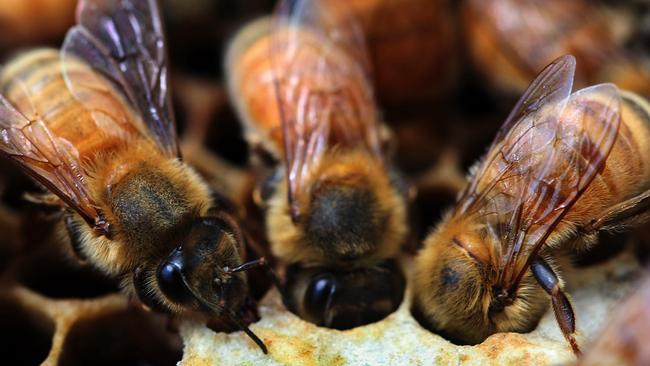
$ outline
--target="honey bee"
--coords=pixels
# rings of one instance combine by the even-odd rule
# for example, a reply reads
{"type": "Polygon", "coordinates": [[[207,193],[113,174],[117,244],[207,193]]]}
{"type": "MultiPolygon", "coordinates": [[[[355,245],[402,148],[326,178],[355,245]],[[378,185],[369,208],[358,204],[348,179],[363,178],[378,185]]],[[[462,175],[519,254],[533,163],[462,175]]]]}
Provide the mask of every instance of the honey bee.
{"type": "Polygon", "coordinates": [[[170,98],[165,40],[158,5],[155,0],[81,0],[78,9],[78,24],[68,31],[61,51],[47,49],[28,52],[7,65],[0,78],[0,153],[49,190],[41,201],[62,207],[63,225],[78,256],[108,274],[122,278],[126,291],[135,294],[148,308],[177,315],[207,318],[223,317],[244,330],[266,354],[264,343],[239,320],[240,312],[247,300],[247,280],[243,271],[263,263],[263,259],[243,264],[244,238],[235,216],[217,202],[222,202],[195,171],[181,160],[170,98]]]}
{"type": "Polygon", "coordinates": [[[566,54],[574,54],[581,66],[575,78],[579,85],[589,85],[601,82],[613,82],[622,88],[649,96],[650,74],[639,58],[624,48],[625,38],[615,25],[629,23],[628,19],[619,19],[592,2],[581,0],[576,1],[548,0],[471,0],[466,2],[463,9],[464,21],[471,57],[478,70],[499,90],[519,94],[540,69],[557,57],[566,54]]]}
{"type": "Polygon", "coordinates": [[[362,37],[354,18],[341,18],[343,3],[306,1],[281,1],[273,21],[260,20],[242,30],[229,47],[226,63],[230,93],[245,126],[246,136],[253,149],[265,153],[269,161],[282,162],[261,186],[259,197],[265,206],[267,231],[273,253],[284,262],[289,264],[284,293],[285,304],[293,311],[317,324],[342,329],[366,323],[366,312],[375,314],[371,318],[381,318],[396,309],[402,299],[404,283],[400,269],[390,261],[397,253],[407,234],[405,184],[387,159],[387,130],[381,122],[374,102],[362,37]]]}
{"type": "Polygon", "coordinates": [[[574,56],[567,55],[556,60],[543,70],[520,99],[499,132],[486,155],[471,171],[470,182],[459,197],[455,207],[425,240],[424,247],[417,256],[414,286],[414,313],[425,325],[458,342],[476,344],[495,332],[531,331],[546,310],[549,296],[560,329],[576,354],[580,352],[574,336],[576,329],[573,308],[563,289],[563,283],[554,260],[554,250],[567,245],[580,245],[586,249],[595,241],[599,231],[617,229],[646,219],[650,192],[650,106],[641,97],[622,91],[612,84],[599,84],[571,93],[576,63],[574,56]]]}

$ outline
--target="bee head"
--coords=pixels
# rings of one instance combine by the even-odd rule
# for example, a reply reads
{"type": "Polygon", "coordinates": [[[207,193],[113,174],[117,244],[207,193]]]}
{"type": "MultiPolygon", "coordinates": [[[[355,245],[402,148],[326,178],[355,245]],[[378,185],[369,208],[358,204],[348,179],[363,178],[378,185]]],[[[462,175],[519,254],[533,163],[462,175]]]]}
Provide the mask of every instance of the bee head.
{"type": "MultiPolygon", "coordinates": [[[[267,349],[263,341],[252,332],[239,318],[247,299],[248,293],[246,276],[243,272],[250,268],[265,264],[264,258],[243,264],[238,248],[243,248],[242,235],[236,222],[227,216],[198,218],[192,225],[182,244],[171,251],[167,257],[155,270],[155,281],[162,295],[171,309],[190,309],[219,317],[224,316],[245,333],[267,354],[267,349]]],[[[135,287],[142,299],[143,277],[136,271],[134,281],[135,287]]],[[[144,295],[145,303],[148,296],[144,295]]]]}
{"type": "Polygon", "coordinates": [[[318,325],[343,330],[378,321],[395,311],[402,302],[405,285],[405,280],[403,274],[394,262],[390,261],[374,267],[358,268],[351,270],[337,270],[327,267],[304,267],[299,264],[290,265],[287,270],[287,288],[291,289],[290,298],[285,300],[287,307],[305,319],[318,325]]]}
{"type": "Polygon", "coordinates": [[[198,218],[192,225],[182,244],[171,251],[167,257],[157,268],[156,277],[159,289],[167,300],[176,305],[193,308],[200,311],[220,313],[225,309],[237,309],[243,302],[247,293],[247,286],[245,274],[231,270],[242,264],[238,249],[240,245],[237,233],[238,229],[234,227],[232,223],[216,217],[198,218]]]}
{"type": "Polygon", "coordinates": [[[471,225],[462,225],[462,230],[453,233],[442,225],[426,239],[424,248],[417,258],[413,310],[415,317],[424,325],[458,344],[478,344],[493,333],[510,331],[523,332],[532,330],[546,308],[548,303],[541,288],[535,283],[531,275],[527,274],[518,287],[512,291],[497,288],[498,270],[489,249],[494,246],[485,236],[472,232],[471,225]]]}

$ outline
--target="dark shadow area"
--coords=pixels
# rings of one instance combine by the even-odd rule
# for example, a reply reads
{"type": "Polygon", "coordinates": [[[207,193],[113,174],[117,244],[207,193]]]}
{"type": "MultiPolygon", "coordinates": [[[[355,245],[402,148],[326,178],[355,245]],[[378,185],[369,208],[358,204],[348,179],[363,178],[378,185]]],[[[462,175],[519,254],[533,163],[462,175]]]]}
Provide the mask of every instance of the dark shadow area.
{"type": "Polygon", "coordinates": [[[83,365],[123,365],[127,366],[158,365],[175,365],[182,358],[181,341],[178,335],[171,334],[166,329],[166,324],[164,316],[143,312],[134,308],[91,319],[83,320],[73,325],[65,341],[58,365],[64,366],[83,365]]]}
{"type": "Polygon", "coordinates": [[[25,308],[14,300],[4,297],[0,297],[0,341],[2,352],[2,365],[40,365],[46,358],[52,345],[52,340],[55,328],[53,321],[49,319],[44,315],[25,308]]]}
{"type": "Polygon", "coordinates": [[[30,254],[26,253],[19,259],[20,261],[16,267],[18,271],[17,275],[19,282],[36,292],[53,299],[88,299],[119,291],[119,284],[117,280],[111,279],[88,264],[79,262],[62,248],[57,247],[63,245],[70,245],[66,242],[54,240],[30,254]]]}
{"type": "Polygon", "coordinates": [[[441,185],[430,185],[418,187],[418,194],[412,205],[412,215],[414,222],[413,228],[417,237],[417,242],[421,243],[427,235],[440,220],[445,212],[453,206],[457,194],[453,188],[441,185]]]}
{"type": "Polygon", "coordinates": [[[225,107],[227,108],[222,108],[216,116],[214,122],[210,124],[205,141],[206,141],[207,147],[229,162],[238,166],[244,166],[248,161],[248,146],[243,135],[243,128],[241,124],[238,120],[230,106],[225,107]]]}
{"type": "MultiPolygon", "coordinates": [[[[414,304],[410,310],[413,317],[418,323],[422,327],[442,337],[448,341],[455,345],[463,346],[467,345],[471,346],[479,344],[485,341],[477,343],[470,343],[459,339],[449,334],[435,325],[428,321],[420,308],[414,304]]],[[[529,333],[535,330],[539,324],[539,321],[541,321],[541,316],[531,327],[531,328],[524,332],[517,332],[523,334],[529,333]]]]}
{"type": "Polygon", "coordinates": [[[24,274],[21,278],[21,282],[27,287],[49,298],[58,299],[65,299],[69,298],[84,299],[95,298],[110,293],[119,291],[119,289],[117,281],[108,279],[104,275],[93,269],[85,266],[76,268],[59,262],[59,266],[43,269],[36,269],[24,274]]]}
{"type": "Polygon", "coordinates": [[[650,223],[646,223],[632,231],[630,235],[634,238],[634,252],[639,263],[643,266],[648,266],[650,263],[650,223]]]}
{"type": "Polygon", "coordinates": [[[598,234],[598,240],[592,247],[587,250],[574,248],[571,253],[573,264],[578,267],[586,267],[599,264],[611,259],[623,251],[626,245],[629,241],[630,235],[629,233],[616,233],[602,232],[598,234]]]}

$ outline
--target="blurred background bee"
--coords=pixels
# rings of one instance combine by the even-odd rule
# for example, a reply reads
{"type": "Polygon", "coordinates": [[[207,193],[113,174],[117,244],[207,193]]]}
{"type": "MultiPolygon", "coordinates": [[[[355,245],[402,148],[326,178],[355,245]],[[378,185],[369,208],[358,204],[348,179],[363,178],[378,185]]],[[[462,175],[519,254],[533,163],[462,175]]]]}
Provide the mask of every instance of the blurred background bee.
{"type": "Polygon", "coordinates": [[[470,182],[460,196],[455,207],[428,237],[416,260],[414,311],[426,325],[458,342],[476,344],[495,332],[531,331],[546,310],[549,296],[560,329],[574,351],[580,353],[575,337],[575,316],[570,302],[562,289],[563,284],[554,258],[558,248],[579,246],[586,249],[594,243],[600,230],[612,230],[643,221],[647,218],[648,201],[650,194],[650,107],[642,98],[627,92],[622,93],[612,84],[600,84],[571,93],[576,62],[572,56],[563,56],[544,69],[523,95],[499,131],[486,156],[471,171],[470,182]]]}
{"type": "Polygon", "coordinates": [[[244,236],[233,214],[195,171],[180,159],[170,95],[165,40],[158,6],[155,0],[139,1],[88,0],[79,2],[77,24],[68,32],[61,51],[45,49],[25,53],[8,64],[0,76],[0,153],[49,190],[49,194],[32,196],[35,201],[61,207],[64,225],[76,255],[108,274],[122,278],[127,292],[134,292],[146,307],[169,313],[207,318],[224,317],[243,330],[266,352],[265,345],[239,319],[247,302],[246,277],[243,271],[263,262],[257,261],[244,263],[244,236]]]}
{"type": "Polygon", "coordinates": [[[399,268],[392,262],[406,238],[406,186],[389,161],[389,131],[382,123],[374,101],[362,32],[347,3],[334,1],[321,2],[307,1],[280,1],[274,20],[259,20],[242,30],[233,41],[228,52],[226,67],[230,92],[245,129],[247,140],[260,159],[270,163],[281,162],[260,186],[259,202],[265,206],[267,231],[273,253],[288,265],[284,301],[290,309],[316,324],[343,329],[378,320],[397,308],[403,296],[404,280],[399,268]]]}
{"type": "Polygon", "coordinates": [[[74,24],[74,11],[77,1],[73,0],[4,0],[0,9],[0,53],[4,48],[54,42],[64,36],[67,29],[74,24]]]}
{"type": "Polygon", "coordinates": [[[580,0],[576,1],[548,0],[468,0],[463,5],[463,22],[470,59],[478,72],[487,79],[493,88],[503,93],[518,95],[539,70],[554,59],[564,54],[573,54],[581,66],[576,75],[577,85],[584,86],[602,82],[613,82],[622,88],[650,96],[650,72],[640,57],[626,47],[635,32],[629,24],[633,24],[630,13],[618,11],[594,1],[580,0]]]}
{"type": "Polygon", "coordinates": [[[620,302],[613,311],[610,321],[589,346],[584,355],[579,361],[577,365],[646,365],[650,363],[650,351],[647,346],[647,340],[649,336],[650,326],[650,279],[647,274],[639,287],[626,299],[620,302]]]}
{"type": "MultiPolygon", "coordinates": [[[[363,34],[368,61],[372,66],[372,79],[377,100],[384,110],[395,110],[395,115],[409,115],[410,111],[419,107],[429,108],[438,101],[445,100],[453,89],[458,69],[458,53],[454,10],[449,0],[327,0],[338,4],[340,16],[357,19],[359,29],[363,34]]],[[[389,125],[398,121],[386,120],[389,125]]]]}

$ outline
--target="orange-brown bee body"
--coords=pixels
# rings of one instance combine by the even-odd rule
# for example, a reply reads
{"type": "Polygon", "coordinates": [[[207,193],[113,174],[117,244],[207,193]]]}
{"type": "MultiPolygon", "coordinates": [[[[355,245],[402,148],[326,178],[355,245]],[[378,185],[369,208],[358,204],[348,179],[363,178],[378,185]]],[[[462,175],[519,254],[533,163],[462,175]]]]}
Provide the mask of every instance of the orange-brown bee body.
{"type": "MultiPolygon", "coordinates": [[[[56,134],[63,137],[76,147],[81,159],[97,160],[97,152],[111,152],[121,145],[126,145],[123,139],[127,137],[138,138],[138,132],[130,126],[115,126],[124,131],[125,136],[118,135],[97,134],[97,125],[95,121],[90,115],[90,111],[74,98],[68,90],[61,72],[62,68],[59,51],[51,49],[42,49],[23,54],[4,67],[2,77],[1,89],[4,96],[11,100],[17,109],[31,111],[41,114],[49,129],[56,134]],[[74,127],[69,126],[71,120],[74,121],[74,127]]],[[[124,105],[115,104],[122,113],[126,112],[124,105]]],[[[84,70],[80,72],[90,72],[90,70],[84,70]]]]}
{"type": "MultiPolygon", "coordinates": [[[[259,143],[279,161],[284,154],[283,126],[272,75],[272,62],[301,64],[299,79],[286,82],[302,84],[313,92],[303,103],[328,103],[329,94],[334,93],[354,106],[362,106],[360,110],[348,111],[354,115],[343,115],[336,109],[326,117],[332,120],[326,144],[335,148],[325,152],[316,163],[312,162],[302,185],[306,187],[317,187],[312,190],[305,188],[300,197],[292,197],[303,207],[313,207],[304,211],[305,217],[299,221],[307,226],[296,230],[288,211],[286,179],[279,183],[269,201],[268,222],[270,239],[276,254],[285,260],[335,264],[342,259],[354,260],[356,265],[363,265],[365,261],[372,263],[395,255],[406,230],[404,225],[405,201],[385,172],[384,163],[361,147],[346,145],[346,135],[355,133],[354,124],[367,122],[347,119],[375,118],[374,113],[366,110],[370,100],[364,100],[367,83],[362,74],[354,73],[323,76],[317,66],[320,62],[345,65],[352,62],[344,52],[331,51],[323,60],[324,51],[318,46],[318,39],[306,30],[298,32],[302,42],[313,47],[301,47],[294,59],[272,60],[273,37],[264,31],[271,24],[260,20],[250,28],[245,29],[234,43],[229,56],[230,84],[251,144],[259,143]],[[319,101],[317,85],[324,83],[317,78],[345,76],[349,78],[340,82],[341,89],[323,90],[325,97],[319,101]],[[321,205],[326,202],[343,209],[329,218],[325,217],[328,208],[321,205]],[[352,217],[360,232],[350,229],[342,230],[341,225],[352,224],[352,217]],[[379,235],[381,228],[387,225],[389,236],[379,235]],[[335,237],[347,233],[354,234],[336,242],[335,237]],[[323,191],[327,197],[319,197],[314,200],[323,191]],[[325,219],[317,224],[313,219],[325,219]],[[391,210],[391,215],[380,214],[391,210]],[[312,244],[305,247],[305,241],[312,244]]],[[[334,89],[338,81],[331,81],[328,85],[334,89]]]]}
{"type": "Polygon", "coordinates": [[[41,44],[45,42],[54,42],[64,35],[67,28],[73,25],[76,0],[5,0],[0,8],[0,47],[13,46],[23,46],[27,44],[41,44]]]}
{"type": "Polygon", "coordinates": [[[236,38],[232,41],[226,61],[226,74],[230,91],[230,95],[234,96],[232,101],[236,106],[242,122],[245,126],[246,139],[252,145],[261,145],[264,150],[269,151],[276,160],[280,160],[284,151],[283,146],[282,128],[279,109],[274,88],[272,84],[272,68],[270,55],[271,39],[268,35],[272,26],[271,18],[262,18],[247,26],[237,34],[236,38]]]}
{"type": "Polygon", "coordinates": [[[559,326],[575,352],[580,352],[575,338],[575,317],[569,300],[562,290],[562,281],[553,259],[557,249],[568,245],[588,247],[595,241],[599,230],[620,228],[646,219],[650,181],[650,112],[646,101],[633,94],[619,91],[611,84],[602,84],[569,94],[576,60],[565,55],[545,69],[526,92],[507,120],[488,153],[471,172],[470,182],[456,206],[427,238],[416,262],[414,310],[425,324],[462,343],[478,343],[494,332],[531,330],[547,308],[549,294],[559,326]]]}
{"type": "Polygon", "coordinates": [[[63,213],[63,223],[76,254],[109,275],[123,279],[123,287],[151,309],[177,315],[206,318],[225,317],[234,325],[243,330],[266,352],[265,345],[238,320],[249,304],[245,270],[264,263],[263,259],[243,264],[246,238],[231,207],[223,204],[225,198],[214,192],[192,168],[181,160],[174,122],[168,85],[165,41],[156,0],[136,1],[81,0],[77,14],[78,24],[69,31],[61,51],[39,50],[22,55],[8,65],[0,77],[0,153],[48,189],[51,197],[44,201],[59,206],[63,213]]]}
{"type": "Polygon", "coordinates": [[[403,240],[406,228],[403,223],[405,199],[399,196],[392,184],[381,172],[381,168],[368,164],[373,161],[364,157],[362,152],[344,154],[331,156],[331,163],[323,159],[322,170],[314,173],[318,180],[314,180],[311,193],[300,198],[308,208],[297,224],[292,223],[289,213],[290,208],[286,202],[286,184],[278,187],[275,194],[270,198],[267,218],[269,228],[268,232],[275,254],[290,262],[299,262],[348,267],[360,267],[375,264],[385,259],[395,256],[403,240]]]}
{"type": "MultiPolygon", "coordinates": [[[[391,167],[386,151],[388,131],[379,119],[366,69],[367,61],[353,20],[340,16],[351,10],[336,2],[319,3],[306,1],[293,4],[281,2],[280,13],[272,20],[258,20],[242,30],[233,41],[228,52],[226,63],[230,93],[244,126],[247,139],[255,151],[263,150],[276,161],[283,163],[265,186],[261,195],[265,198],[267,230],[273,253],[296,270],[290,271],[291,275],[308,277],[305,296],[289,289],[285,302],[291,308],[319,308],[323,313],[306,317],[322,325],[353,324],[355,320],[336,320],[334,306],[291,306],[322,298],[310,295],[311,291],[330,289],[328,304],[349,301],[360,304],[365,302],[349,297],[355,292],[342,290],[345,275],[338,271],[363,271],[353,286],[373,280],[373,270],[365,270],[382,264],[396,255],[406,236],[406,195],[400,177],[391,167]],[[321,275],[327,277],[323,285],[315,286],[321,275]],[[346,300],[330,301],[338,293],[346,300]]],[[[288,279],[288,283],[301,283],[305,281],[288,279]]],[[[393,273],[399,269],[387,265],[393,273]]],[[[391,307],[399,305],[391,299],[391,307]]],[[[353,315],[357,321],[365,317],[353,315]]]]}
{"type": "Polygon", "coordinates": [[[573,54],[581,66],[576,75],[577,83],[584,86],[602,82],[614,82],[621,88],[648,95],[648,82],[650,75],[640,60],[625,49],[623,42],[617,34],[615,23],[627,21],[614,19],[596,4],[586,1],[548,1],[530,0],[522,1],[502,0],[470,1],[463,5],[464,27],[470,49],[470,55],[479,72],[485,76],[498,91],[515,94],[524,90],[529,80],[545,65],[563,54],[573,54]]]}
{"type": "MultiPolygon", "coordinates": [[[[569,229],[573,227],[580,228],[586,226],[601,213],[615,205],[638,195],[650,188],[650,105],[642,98],[634,94],[623,92],[621,102],[621,123],[616,141],[605,162],[602,172],[598,174],[581,197],[563,219],[569,229]]],[[[564,231],[560,223],[557,228],[559,232],[564,231]]]]}
{"type": "MultiPolygon", "coordinates": [[[[79,157],[88,173],[89,196],[112,225],[111,239],[96,236],[78,215],[74,220],[80,231],[81,236],[89,239],[84,241],[83,254],[112,275],[130,272],[135,269],[136,264],[158,257],[174,248],[175,244],[166,239],[180,223],[189,222],[194,215],[205,215],[211,204],[211,199],[208,187],[191,168],[163,155],[151,139],[144,136],[133,127],[137,123],[99,127],[91,115],[92,111],[76,100],[68,90],[62,75],[59,51],[51,50],[39,50],[24,55],[7,66],[2,74],[0,90],[19,110],[33,110],[42,117],[50,131],[66,140],[78,150],[79,157]]],[[[135,121],[139,119],[126,105],[116,103],[117,112],[135,121]]]]}

